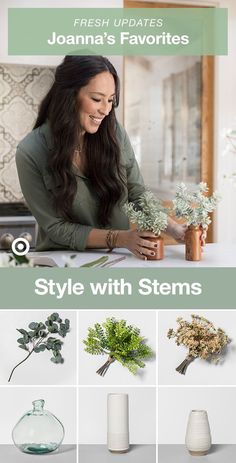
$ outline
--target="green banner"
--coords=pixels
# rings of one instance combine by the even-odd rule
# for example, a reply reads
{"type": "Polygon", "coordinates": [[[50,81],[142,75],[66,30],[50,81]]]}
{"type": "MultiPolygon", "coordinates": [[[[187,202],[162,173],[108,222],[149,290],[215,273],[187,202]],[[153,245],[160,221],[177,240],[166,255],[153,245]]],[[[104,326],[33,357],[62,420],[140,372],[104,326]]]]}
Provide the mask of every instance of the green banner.
{"type": "Polygon", "coordinates": [[[70,309],[191,309],[236,309],[235,287],[236,275],[236,268],[205,268],[188,270],[180,268],[170,269],[109,269],[98,270],[69,268],[65,269],[31,269],[15,268],[7,269],[0,269],[0,288],[1,294],[0,309],[53,309],[57,308],[70,309]]]}
{"type": "Polygon", "coordinates": [[[81,55],[93,54],[118,55],[227,55],[227,9],[219,8],[132,8],[128,9],[120,8],[79,9],[59,8],[8,8],[8,55],[64,55],[68,54],[81,55]]]}

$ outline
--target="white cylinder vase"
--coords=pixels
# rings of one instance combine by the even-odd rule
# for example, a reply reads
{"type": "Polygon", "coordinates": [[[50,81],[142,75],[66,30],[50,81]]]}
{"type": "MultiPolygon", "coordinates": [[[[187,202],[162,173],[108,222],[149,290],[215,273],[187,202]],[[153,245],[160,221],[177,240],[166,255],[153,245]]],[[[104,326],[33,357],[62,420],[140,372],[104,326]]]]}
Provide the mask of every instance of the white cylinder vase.
{"type": "Polygon", "coordinates": [[[188,450],[191,455],[196,456],[202,456],[208,454],[211,447],[211,434],[210,429],[207,412],[204,410],[191,410],[188,421],[187,428],[185,443],[188,450]]]}
{"type": "Polygon", "coordinates": [[[128,394],[119,394],[113,393],[107,395],[107,442],[108,448],[111,452],[118,453],[126,453],[129,449],[129,403],[128,394]]]}

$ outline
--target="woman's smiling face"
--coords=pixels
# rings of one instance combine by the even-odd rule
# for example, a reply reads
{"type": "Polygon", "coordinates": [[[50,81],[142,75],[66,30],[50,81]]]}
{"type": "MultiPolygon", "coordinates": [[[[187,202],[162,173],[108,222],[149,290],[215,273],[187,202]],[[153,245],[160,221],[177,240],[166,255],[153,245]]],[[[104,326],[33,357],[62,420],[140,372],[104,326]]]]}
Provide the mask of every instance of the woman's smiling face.
{"type": "Polygon", "coordinates": [[[96,133],[102,121],[109,113],[111,111],[115,96],[115,82],[111,73],[107,71],[95,75],[97,76],[91,78],[88,84],[80,89],[78,96],[79,110],[79,121],[82,132],[96,133]]]}

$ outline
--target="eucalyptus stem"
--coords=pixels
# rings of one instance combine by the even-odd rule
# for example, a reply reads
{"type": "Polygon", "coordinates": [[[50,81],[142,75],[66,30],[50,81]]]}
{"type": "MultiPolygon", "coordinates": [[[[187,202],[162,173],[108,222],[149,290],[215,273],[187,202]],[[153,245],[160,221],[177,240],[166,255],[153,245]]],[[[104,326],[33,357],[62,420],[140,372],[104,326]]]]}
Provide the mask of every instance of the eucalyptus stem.
{"type": "Polygon", "coordinates": [[[65,361],[61,353],[63,342],[60,338],[64,339],[70,330],[70,320],[66,318],[64,321],[57,312],[55,312],[48,316],[45,322],[30,322],[28,326],[29,330],[21,328],[17,328],[17,331],[22,335],[17,341],[20,348],[28,352],[27,356],[13,368],[9,377],[8,382],[10,382],[15,369],[26,361],[32,354],[34,352],[38,354],[47,350],[52,352],[52,357],[49,359],[55,364],[61,364],[65,361]]]}
{"type": "Polygon", "coordinates": [[[36,344],[34,346],[33,341],[32,339],[33,348],[26,357],[13,368],[9,377],[8,382],[10,382],[14,372],[16,368],[26,361],[34,351],[35,347],[37,347],[42,341],[42,340],[46,339],[46,338],[49,334],[49,331],[46,336],[45,337],[45,338],[40,338],[36,344]]]}
{"type": "Polygon", "coordinates": [[[8,382],[10,382],[14,372],[16,368],[26,361],[30,356],[33,353],[34,349],[35,348],[33,348],[26,357],[25,359],[24,359],[20,362],[13,368],[9,377],[8,382]]]}

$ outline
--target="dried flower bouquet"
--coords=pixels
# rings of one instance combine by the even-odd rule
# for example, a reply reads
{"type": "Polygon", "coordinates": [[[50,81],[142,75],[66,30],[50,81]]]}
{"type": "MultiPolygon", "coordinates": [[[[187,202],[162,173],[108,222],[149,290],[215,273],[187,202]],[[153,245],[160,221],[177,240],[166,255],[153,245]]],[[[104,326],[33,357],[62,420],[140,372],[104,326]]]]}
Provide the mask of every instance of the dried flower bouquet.
{"type": "Polygon", "coordinates": [[[191,322],[187,321],[182,318],[177,318],[178,327],[176,331],[169,329],[167,336],[169,339],[174,338],[177,345],[182,345],[188,348],[188,354],[186,358],[175,370],[182,374],[185,374],[188,367],[196,358],[213,361],[218,363],[224,349],[231,341],[225,332],[225,331],[220,328],[216,328],[210,321],[203,317],[193,314],[191,322]]]}

